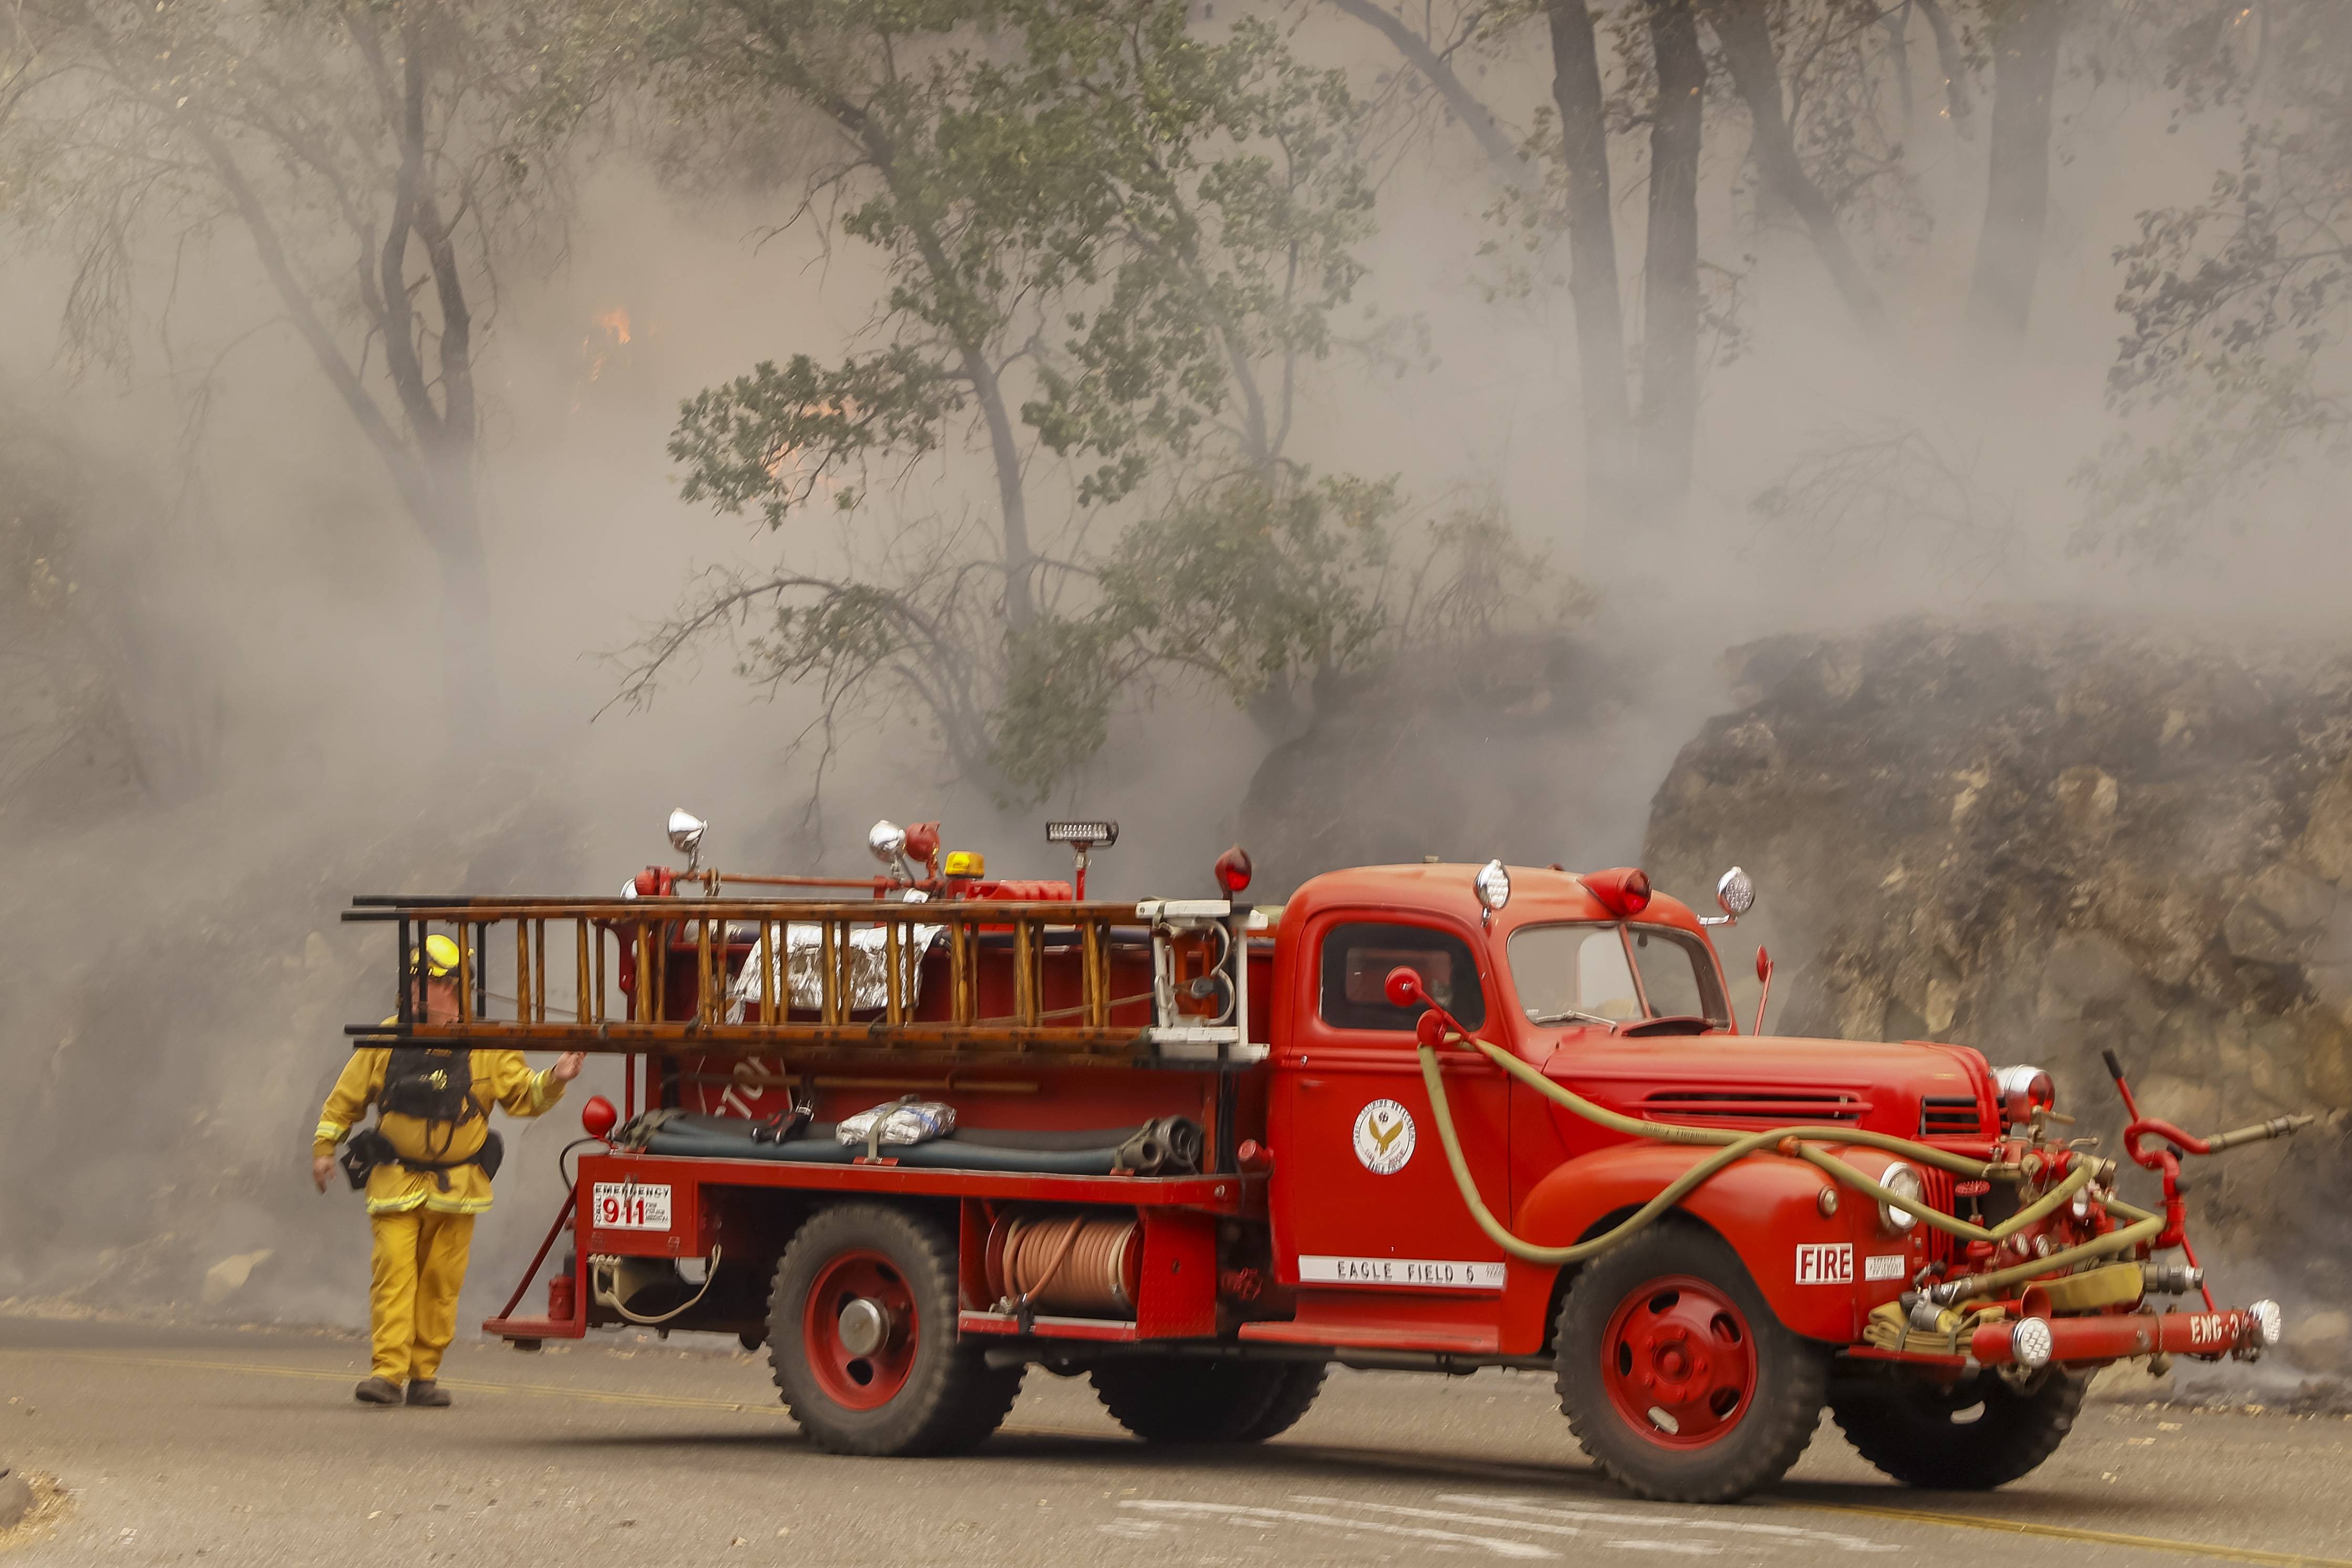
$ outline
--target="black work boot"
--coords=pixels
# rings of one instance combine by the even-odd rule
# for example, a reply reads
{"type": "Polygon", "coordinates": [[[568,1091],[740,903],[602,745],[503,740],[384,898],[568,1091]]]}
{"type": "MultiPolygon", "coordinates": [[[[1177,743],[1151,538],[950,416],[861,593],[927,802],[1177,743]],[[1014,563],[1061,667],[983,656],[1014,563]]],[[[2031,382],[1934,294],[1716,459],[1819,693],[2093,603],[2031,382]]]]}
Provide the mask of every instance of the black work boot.
{"type": "Polygon", "coordinates": [[[380,1376],[372,1376],[358,1384],[354,1391],[354,1397],[362,1403],[377,1405],[394,1405],[400,1404],[403,1396],[400,1385],[380,1376]]]}
{"type": "Polygon", "coordinates": [[[439,1388],[436,1380],[427,1378],[412,1380],[406,1387],[406,1404],[412,1406],[446,1407],[452,1404],[452,1395],[439,1388]]]}

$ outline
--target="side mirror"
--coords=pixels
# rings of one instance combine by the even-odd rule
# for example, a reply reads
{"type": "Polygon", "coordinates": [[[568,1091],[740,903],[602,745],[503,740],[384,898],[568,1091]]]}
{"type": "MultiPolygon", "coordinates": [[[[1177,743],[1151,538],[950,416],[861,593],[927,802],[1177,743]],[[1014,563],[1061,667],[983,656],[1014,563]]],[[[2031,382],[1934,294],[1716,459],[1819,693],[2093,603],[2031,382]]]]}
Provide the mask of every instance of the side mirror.
{"type": "Polygon", "coordinates": [[[1402,1009],[1418,1003],[1427,1006],[1429,1001],[1418,973],[1409,966],[1401,965],[1391,969],[1384,978],[1383,990],[1390,1004],[1402,1009]]]}

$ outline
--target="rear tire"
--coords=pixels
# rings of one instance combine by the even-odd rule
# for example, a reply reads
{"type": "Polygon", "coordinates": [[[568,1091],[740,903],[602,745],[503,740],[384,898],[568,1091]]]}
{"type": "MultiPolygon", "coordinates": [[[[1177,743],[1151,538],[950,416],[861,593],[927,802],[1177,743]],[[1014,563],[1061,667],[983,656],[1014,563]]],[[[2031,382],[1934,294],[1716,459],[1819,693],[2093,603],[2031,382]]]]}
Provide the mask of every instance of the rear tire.
{"type": "Polygon", "coordinates": [[[1564,1412],[1583,1449],[1613,1479],[1637,1495],[1667,1502],[1729,1501],[1780,1478],[1801,1456],[1816,1428],[1826,1394],[1827,1352],[1779,1323],[1735,1251],[1715,1233],[1695,1224],[1668,1219],[1603,1255],[1577,1276],[1559,1312],[1556,1338],[1557,1385],[1564,1412]]]}
{"type": "Polygon", "coordinates": [[[829,1451],[872,1456],[913,1456],[961,1451],[979,1445],[1002,1424],[1017,1395],[1024,1368],[988,1368],[980,1347],[958,1339],[957,1251],[953,1231],[926,1215],[875,1203],[845,1203],[822,1210],[801,1226],[777,1265],[770,1302],[768,1342],[774,1381],[787,1407],[812,1443],[829,1451]]]}
{"type": "Polygon", "coordinates": [[[1909,1487],[1940,1490],[1987,1490],[2018,1479],[2043,1463],[2063,1441],[2082,1405],[2090,1381],[2052,1368],[2032,1387],[2021,1391],[1995,1373],[1981,1373],[1946,1390],[1927,1383],[1879,1380],[1839,1386],[1832,1402],[1832,1417],[1853,1447],[1876,1468],[1909,1487]]]}
{"type": "Polygon", "coordinates": [[[1287,1431],[1306,1415],[1323,1388],[1328,1372],[1327,1363],[1291,1363],[1278,1364],[1272,1372],[1277,1386],[1267,1409],[1243,1434],[1240,1441],[1263,1442],[1287,1431]]]}
{"type": "Polygon", "coordinates": [[[1270,1365],[1265,1363],[1145,1356],[1123,1356],[1097,1363],[1088,1375],[1108,1413],[1134,1436],[1150,1444],[1255,1443],[1275,1436],[1302,1417],[1324,1380],[1322,1364],[1270,1365]]]}

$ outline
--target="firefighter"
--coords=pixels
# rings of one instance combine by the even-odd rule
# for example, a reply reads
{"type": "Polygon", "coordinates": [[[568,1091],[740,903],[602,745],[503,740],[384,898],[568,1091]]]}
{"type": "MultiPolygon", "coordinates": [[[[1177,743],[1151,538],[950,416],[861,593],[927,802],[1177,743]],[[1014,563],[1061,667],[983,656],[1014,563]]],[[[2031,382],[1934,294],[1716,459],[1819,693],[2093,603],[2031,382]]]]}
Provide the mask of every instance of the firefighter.
{"type": "MultiPolygon", "coordinates": [[[[552,1106],[582,1068],[583,1054],[569,1052],[546,1069],[532,1072],[519,1051],[402,1046],[356,1049],[326,1100],[314,1137],[313,1183],[324,1193],[337,1165],[336,1144],[352,1133],[351,1148],[341,1160],[355,1186],[364,1184],[373,1236],[371,1290],[372,1374],[354,1390],[359,1402],[378,1405],[447,1406],[452,1397],[436,1384],[437,1368],[452,1338],[476,1215],[488,1208],[502,1142],[487,1123],[493,1105],[519,1117],[535,1117],[552,1106]],[[375,1127],[352,1131],[371,1103],[379,1110],[375,1127]]],[[[449,937],[435,933],[409,956],[417,988],[414,1010],[426,1023],[446,1024],[459,1017],[461,951],[449,937]]]]}

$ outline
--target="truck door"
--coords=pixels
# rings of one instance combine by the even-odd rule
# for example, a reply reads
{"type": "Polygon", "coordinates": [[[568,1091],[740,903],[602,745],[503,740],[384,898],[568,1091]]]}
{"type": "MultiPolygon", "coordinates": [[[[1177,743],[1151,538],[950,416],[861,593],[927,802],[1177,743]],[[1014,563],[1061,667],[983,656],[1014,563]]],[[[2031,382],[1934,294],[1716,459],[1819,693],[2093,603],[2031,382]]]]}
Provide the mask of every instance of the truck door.
{"type": "MultiPolygon", "coordinates": [[[[1311,1292],[1320,1288],[1371,1293],[1435,1293],[1486,1309],[1475,1298],[1502,1288],[1503,1257],[1471,1219],[1448,1168],[1415,1054],[1414,1015],[1389,1005],[1381,988],[1387,973],[1401,963],[1416,969],[1428,989],[1472,1030],[1484,1026],[1495,989],[1466,936],[1442,923],[1385,914],[1378,921],[1336,913],[1309,927],[1303,961],[1314,966],[1315,994],[1296,1003],[1297,1026],[1281,1047],[1269,1138],[1278,1163],[1272,1195],[1278,1275],[1311,1292]]],[[[1484,1199],[1496,1214],[1507,1214],[1507,1081],[1483,1058],[1451,1050],[1441,1056],[1444,1084],[1465,1155],[1484,1199]]]]}

